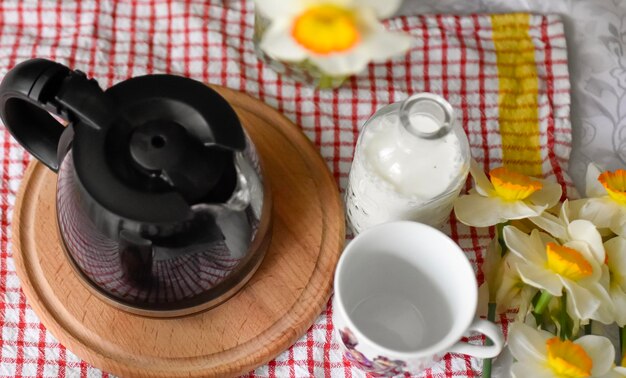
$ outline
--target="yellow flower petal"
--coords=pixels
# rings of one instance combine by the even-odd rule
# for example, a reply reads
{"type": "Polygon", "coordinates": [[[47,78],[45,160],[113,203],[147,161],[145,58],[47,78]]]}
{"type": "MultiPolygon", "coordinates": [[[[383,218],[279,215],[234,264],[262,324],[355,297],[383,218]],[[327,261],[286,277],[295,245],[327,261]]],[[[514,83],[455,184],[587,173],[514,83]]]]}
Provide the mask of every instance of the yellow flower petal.
{"type": "Polygon", "coordinates": [[[309,8],[295,19],[292,30],[292,36],[298,43],[307,49],[317,54],[324,55],[340,52],[344,52],[351,49],[358,43],[361,38],[354,13],[350,10],[333,4],[322,4],[309,8]]]}
{"type": "Polygon", "coordinates": [[[513,201],[526,199],[535,192],[541,189],[543,185],[540,181],[534,180],[528,176],[512,171],[511,171],[504,167],[500,167],[492,170],[490,172],[491,181],[498,196],[506,200],[513,201]]]}
{"type": "Polygon", "coordinates": [[[577,378],[590,377],[593,365],[593,361],[582,347],[568,340],[562,341],[557,337],[546,340],[546,346],[548,353],[548,364],[555,374],[560,377],[577,378]]]}
{"type": "Polygon", "coordinates": [[[601,174],[598,178],[598,180],[606,190],[611,198],[616,202],[622,205],[626,205],[626,170],[619,169],[613,172],[606,171],[601,174]]]}
{"type": "Polygon", "coordinates": [[[548,243],[546,247],[547,261],[547,267],[553,272],[571,280],[576,281],[589,276],[593,275],[593,267],[580,252],[574,249],[559,245],[555,243],[548,243]]]}

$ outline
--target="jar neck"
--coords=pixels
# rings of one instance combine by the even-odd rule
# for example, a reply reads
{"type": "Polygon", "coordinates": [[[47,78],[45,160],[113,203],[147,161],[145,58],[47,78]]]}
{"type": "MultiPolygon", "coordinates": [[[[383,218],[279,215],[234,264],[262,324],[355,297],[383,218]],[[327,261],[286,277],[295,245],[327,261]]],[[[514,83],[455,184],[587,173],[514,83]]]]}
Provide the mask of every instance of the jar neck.
{"type": "Polygon", "coordinates": [[[400,130],[400,136],[407,138],[414,138],[434,140],[442,138],[450,132],[452,128],[454,120],[454,112],[452,107],[443,97],[429,93],[420,93],[411,96],[402,102],[399,110],[400,130]]]}

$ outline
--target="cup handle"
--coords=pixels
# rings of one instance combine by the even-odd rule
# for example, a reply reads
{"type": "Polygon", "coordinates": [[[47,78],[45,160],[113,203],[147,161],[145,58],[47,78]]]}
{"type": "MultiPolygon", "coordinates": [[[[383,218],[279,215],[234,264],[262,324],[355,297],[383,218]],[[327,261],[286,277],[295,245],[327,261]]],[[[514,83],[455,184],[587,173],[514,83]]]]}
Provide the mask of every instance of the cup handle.
{"type": "Polygon", "coordinates": [[[489,321],[477,318],[473,322],[468,329],[468,331],[475,331],[483,334],[492,341],[493,345],[475,345],[464,342],[458,342],[450,348],[449,352],[468,355],[479,358],[492,358],[498,356],[504,346],[504,338],[500,327],[489,321]]]}

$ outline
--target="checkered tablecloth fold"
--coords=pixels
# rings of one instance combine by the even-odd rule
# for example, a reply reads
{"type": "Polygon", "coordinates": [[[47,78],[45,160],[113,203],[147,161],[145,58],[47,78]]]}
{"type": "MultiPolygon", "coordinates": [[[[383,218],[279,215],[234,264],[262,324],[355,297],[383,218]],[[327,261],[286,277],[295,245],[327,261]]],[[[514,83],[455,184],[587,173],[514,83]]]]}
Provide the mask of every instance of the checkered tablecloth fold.
{"type": "MultiPolygon", "coordinates": [[[[571,182],[565,173],[571,146],[569,80],[563,23],[557,16],[525,15],[419,16],[395,18],[385,22],[390,29],[407,31],[415,38],[409,54],[383,64],[370,65],[364,73],[351,79],[341,89],[320,91],[279,76],[257,59],[253,47],[254,7],[251,1],[177,0],[5,0],[0,3],[0,78],[19,61],[34,57],[45,57],[82,70],[106,87],[130,77],[150,73],[171,73],[225,86],[250,94],[277,109],[297,124],[318,148],[341,188],[345,188],[359,127],[381,106],[404,99],[411,93],[427,91],[441,94],[453,104],[468,135],[472,155],[487,168],[507,164],[530,173],[553,177],[571,193],[571,182]]],[[[12,210],[17,190],[29,157],[3,128],[0,137],[0,172],[2,179],[0,197],[0,377],[98,377],[107,375],[78,358],[59,344],[42,325],[27,303],[16,276],[9,237],[12,210]]],[[[330,305],[300,340],[270,363],[249,373],[249,377],[358,377],[364,375],[344,359],[332,336],[331,309],[330,305]]],[[[463,226],[452,217],[446,230],[461,246],[476,269],[478,280],[482,283],[483,248],[494,235],[494,229],[474,229],[463,226]]],[[[441,363],[423,373],[423,377],[477,376],[481,368],[481,361],[459,355],[447,355],[441,363]]],[[[500,320],[505,329],[508,321],[504,315],[500,320]]],[[[481,342],[481,337],[473,336],[469,340],[481,342]]]]}

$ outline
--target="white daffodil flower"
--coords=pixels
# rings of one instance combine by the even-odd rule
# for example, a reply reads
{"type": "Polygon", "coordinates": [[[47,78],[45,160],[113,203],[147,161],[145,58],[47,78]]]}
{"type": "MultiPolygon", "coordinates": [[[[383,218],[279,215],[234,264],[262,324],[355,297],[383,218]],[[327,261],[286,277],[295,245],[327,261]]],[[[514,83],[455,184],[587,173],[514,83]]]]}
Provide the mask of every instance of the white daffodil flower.
{"type": "Polygon", "coordinates": [[[586,194],[588,198],[574,201],[572,201],[572,207],[577,213],[580,218],[589,220],[595,224],[598,228],[604,229],[609,228],[615,233],[622,236],[626,236],[626,170],[620,169],[613,172],[607,171],[601,173],[599,169],[593,164],[589,164],[586,176],[586,194]]]}
{"type": "Polygon", "coordinates": [[[497,305],[496,312],[503,313],[511,308],[517,308],[518,312],[517,319],[523,319],[529,310],[532,299],[537,292],[537,288],[525,284],[516,268],[519,258],[515,255],[511,253],[507,253],[503,258],[501,267],[502,271],[500,285],[497,289],[496,294],[496,301],[497,305]]]}
{"type": "Polygon", "coordinates": [[[490,173],[490,180],[481,168],[473,159],[470,166],[470,172],[474,180],[475,188],[471,189],[468,195],[461,196],[456,201],[454,207],[455,214],[458,220],[467,225],[477,227],[484,227],[491,226],[511,220],[527,218],[540,215],[545,210],[557,204],[562,194],[562,187],[556,182],[532,178],[516,172],[510,171],[504,167],[494,168],[490,173]]]}
{"type": "Polygon", "coordinates": [[[402,5],[402,0],[255,0],[257,11],[271,22],[260,40],[260,48],[272,58],[287,62],[297,62],[308,61],[330,76],[348,76],[364,70],[370,61],[381,62],[407,51],[411,43],[411,38],[408,34],[386,31],[379,20],[390,16],[402,5]]]}
{"type": "Polygon", "coordinates": [[[609,293],[615,308],[614,315],[616,324],[621,327],[626,326],[626,240],[622,237],[615,237],[604,244],[607,256],[607,264],[610,278],[609,283],[609,293]]]}
{"type": "MultiPolygon", "coordinates": [[[[610,257],[602,241],[602,236],[594,224],[587,220],[575,220],[570,222],[570,213],[569,204],[567,200],[562,205],[558,217],[546,212],[537,217],[529,218],[532,222],[558,239],[561,244],[573,241],[585,242],[598,260],[605,256],[605,262],[610,257]]],[[[610,245],[612,249],[611,254],[615,255],[611,265],[605,264],[601,265],[602,274],[601,283],[608,292],[615,307],[613,317],[620,326],[626,324],[626,294],[621,288],[621,274],[626,275],[626,261],[621,264],[621,259],[626,259],[626,251],[618,251],[619,246],[626,246],[618,240],[614,240],[610,245]],[[625,269],[620,270],[622,264],[625,269]]],[[[610,323],[608,309],[602,307],[598,309],[603,314],[598,315],[610,323]]],[[[626,290],[626,280],[623,280],[624,288],[626,290]]]]}
{"type": "Polygon", "coordinates": [[[510,350],[516,361],[511,368],[511,373],[514,378],[553,378],[576,377],[598,377],[605,378],[614,376],[613,365],[615,354],[614,348],[610,341],[605,337],[593,335],[587,335],[573,341],[568,340],[564,341],[550,333],[542,330],[537,330],[523,323],[515,322],[510,326],[508,343],[510,350]]]}
{"type": "Polygon", "coordinates": [[[511,308],[519,308],[518,313],[526,313],[529,304],[537,289],[524,284],[515,267],[518,258],[515,255],[508,253],[503,256],[500,245],[497,238],[491,241],[486,251],[485,259],[482,268],[485,278],[483,285],[482,284],[479,292],[485,290],[488,294],[488,302],[497,303],[496,312],[500,314],[505,312],[511,308]]]}
{"type": "Polygon", "coordinates": [[[604,248],[602,242],[602,237],[593,223],[587,220],[577,220],[571,221],[569,201],[565,200],[560,209],[558,217],[552,214],[545,212],[536,217],[530,217],[529,220],[542,229],[550,234],[562,243],[573,241],[581,241],[587,243],[597,257],[604,255],[604,248]]]}
{"type": "MultiPolygon", "coordinates": [[[[534,230],[528,235],[511,226],[506,226],[504,230],[504,238],[507,246],[520,260],[516,264],[516,268],[525,283],[538,289],[543,290],[556,297],[561,297],[564,290],[568,294],[566,306],[567,311],[572,317],[583,321],[591,319],[607,324],[612,322],[614,307],[607,291],[602,284],[602,268],[605,258],[604,249],[592,250],[587,242],[577,240],[568,242],[562,245],[553,238],[547,234],[534,230]]],[[[594,227],[590,223],[587,227],[594,227]]]]}

